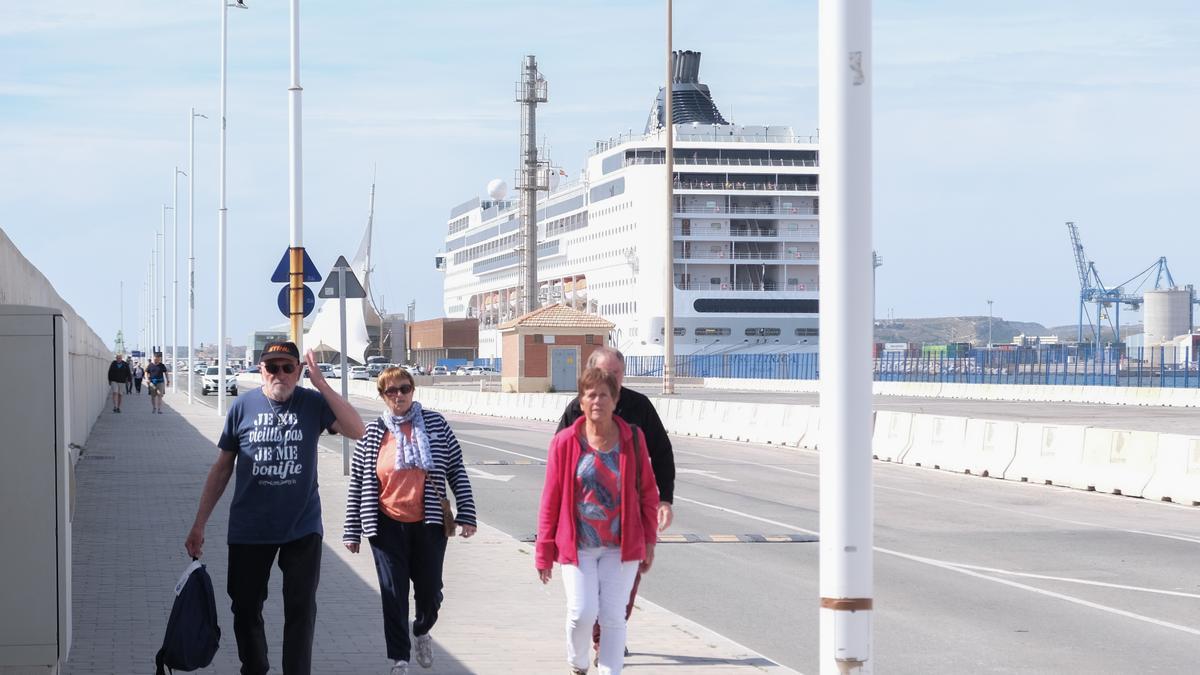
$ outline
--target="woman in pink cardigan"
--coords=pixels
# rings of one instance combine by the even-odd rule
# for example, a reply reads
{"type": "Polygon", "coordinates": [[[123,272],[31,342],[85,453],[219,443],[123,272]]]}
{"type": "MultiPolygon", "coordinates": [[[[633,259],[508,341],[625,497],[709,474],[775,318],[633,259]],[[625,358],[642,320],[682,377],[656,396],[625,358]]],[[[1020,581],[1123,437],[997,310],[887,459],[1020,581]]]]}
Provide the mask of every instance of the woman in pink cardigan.
{"type": "Polygon", "coordinates": [[[619,390],[615,377],[596,367],[583,372],[577,385],[583,416],[555,436],[549,448],[545,482],[539,512],[535,562],[541,581],[550,582],[554,562],[560,563],[567,600],[567,657],[573,674],[586,674],[593,624],[598,621],[602,631],[597,664],[601,675],[618,674],[622,671],[626,636],[625,608],[637,572],[647,573],[653,563],[659,496],[642,432],[613,415],[619,390]]]}

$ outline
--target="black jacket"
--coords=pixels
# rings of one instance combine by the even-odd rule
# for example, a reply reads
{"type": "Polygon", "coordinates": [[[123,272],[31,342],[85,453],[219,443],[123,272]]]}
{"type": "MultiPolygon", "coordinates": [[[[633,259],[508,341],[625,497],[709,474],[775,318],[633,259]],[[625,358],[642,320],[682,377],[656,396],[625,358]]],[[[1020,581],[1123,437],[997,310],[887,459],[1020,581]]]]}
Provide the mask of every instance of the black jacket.
{"type": "MultiPolygon", "coordinates": [[[[621,387],[615,413],[629,424],[640,426],[646,439],[647,447],[660,497],[660,501],[672,503],[675,474],[675,469],[672,446],[661,420],[648,397],[636,391],[621,387]]],[[[558,426],[558,432],[574,423],[583,413],[577,396],[565,409],[558,426]]]]}
{"type": "Polygon", "coordinates": [[[107,378],[109,382],[126,383],[131,380],[131,375],[129,367],[125,361],[119,360],[114,360],[110,365],[108,372],[107,378]]]}

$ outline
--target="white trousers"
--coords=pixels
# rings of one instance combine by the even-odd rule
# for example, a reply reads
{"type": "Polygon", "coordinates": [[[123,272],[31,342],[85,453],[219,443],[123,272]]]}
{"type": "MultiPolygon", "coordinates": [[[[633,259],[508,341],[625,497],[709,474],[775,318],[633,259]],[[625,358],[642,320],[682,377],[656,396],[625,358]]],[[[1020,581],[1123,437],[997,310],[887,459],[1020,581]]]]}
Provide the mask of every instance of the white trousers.
{"type": "Polygon", "coordinates": [[[578,550],[578,565],[561,565],[561,573],[567,598],[567,657],[570,665],[583,670],[587,670],[594,623],[599,623],[602,636],[598,657],[598,672],[602,675],[618,675],[622,672],[626,639],[625,611],[638,568],[638,561],[622,562],[619,548],[593,548],[578,550]]]}

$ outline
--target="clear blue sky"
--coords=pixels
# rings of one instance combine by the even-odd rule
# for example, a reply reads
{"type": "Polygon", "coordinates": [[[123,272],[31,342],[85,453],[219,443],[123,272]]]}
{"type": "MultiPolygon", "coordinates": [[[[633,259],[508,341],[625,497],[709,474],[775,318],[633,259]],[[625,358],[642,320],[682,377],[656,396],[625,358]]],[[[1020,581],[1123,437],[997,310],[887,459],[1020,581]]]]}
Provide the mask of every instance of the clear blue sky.
{"type": "MultiPolygon", "coordinates": [[[[1182,1],[895,0],[875,3],[875,245],[886,261],[879,271],[878,312],[899,317],[985,314],[991,297],[998,317],[1054,324],[1074,323],[1078,285],[1063,221],[1076,220],[1105,280],[1115,284],[1166,254],[1179,283],[1200,283],[1196,187],[1200,179],[1200,2],[1182,1]]],[[[594,140],[641,126],[661,79],[662,3],[645,1],[307,2],[302,3],[304,118],[305,242],[322,273],[342,254],[352,256],[365,222],[372,166],[378,164],[376,286],[390,312],[416,299],[419,319],[441,315],[441,275],[432,268],[450,206],[482,193],[489,178],[511,178],[517,156],[518,110],[511,98],[522,54],[536,53],[552,92],[538,123],[555,161],[575,176],[594,140]]],[[[216,118],[219,3],[214,0],[63,0],[0,4],[0,226],[107,341],[118,330],[118,282],[125,281],[125,331],[136,332],[138,301],[163,203],[170,203],[173,166],[186,165],[188,107],[216,118]]],[[[250,11],[230,10],[229,131],[229,334],[238,345],[252,329],[282,321],[268,277],[288,243],[287,170],[288,2],[250,0],[250,11]]],[[[816,128],[816,0],[676,1],[675,47],[703,51],[701,74],[725,114],[744,124],[786,124],[805,134],[816,128]]],[[[196,152],[197,336],[206,343],[215,340],[216,123],[198,119],[196,152]]],[[[180,232],[186,232],[186,182],[180,180],[180,232]]]]}

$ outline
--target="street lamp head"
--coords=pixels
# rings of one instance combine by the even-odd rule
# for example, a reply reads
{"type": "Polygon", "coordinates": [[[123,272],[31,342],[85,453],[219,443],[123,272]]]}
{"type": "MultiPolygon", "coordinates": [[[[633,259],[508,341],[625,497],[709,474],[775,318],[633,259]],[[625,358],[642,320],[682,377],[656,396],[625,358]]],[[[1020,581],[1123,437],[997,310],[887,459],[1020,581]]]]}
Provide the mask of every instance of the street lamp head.
{"type": "Polygon", "coordinates": [[[176,172],[178,175],[182,175],[186,177],[188,174],[184,171],[178,168],[176,168],[176,172]]]}
{"type": "Polygon", "coordinates": [[[193,112],[193,117],[198,117],[206,119],[208,119],[207,115],[201,113],[197,113],[193,112]]]}
{"type": "Polygon", "coordinates": [[[232,3],[227,3],[227,6],[232,7],[244,9],[248,9],[248,5],[246,4],[245,0],[236,0],[232,3]]]}

